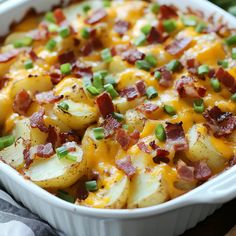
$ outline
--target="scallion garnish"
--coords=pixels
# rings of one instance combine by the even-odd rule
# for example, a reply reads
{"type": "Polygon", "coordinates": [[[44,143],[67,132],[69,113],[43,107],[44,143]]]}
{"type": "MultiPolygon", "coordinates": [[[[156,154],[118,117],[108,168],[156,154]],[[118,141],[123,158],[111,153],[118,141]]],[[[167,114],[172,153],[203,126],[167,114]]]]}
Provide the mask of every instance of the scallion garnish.
{"type": "Polygon", "coordinates": [[[212,78],[210,81],[212,87],[215,92],[220,92],[221,88],[221,85],[219,80],[215,78],[212,78]]]}
{"type": "Polygon", "coordinates": [[[114,76],[110,75],[107,75],[104,79],[104,84],[113,84],[111,85],[116,86],[116,84],[117,84],[115,79],[114,76]]]}
{"type": "Polygon", "coordinates": [[[151,67],[155,67],[157,65],[157,61],[156,57],[152,54],[148,54],[146,55],[144,60],[148,62],[151,67]]]}
{"type": "Polygon", "coordinates": [[[155,14],[157,14],[159,12],[160,6],[158,3],[153,3],[151,6],[151,12],[155,14]]]}
{"type": "Polygon", "coordinates": [[[48,29],[50,33],[53,33],[58,32],[59,27],[55,24],[52,23],[48,25],[48,29]]]}
{"type": "Polygon", "coordinates": [[[148,35],[152,27],[150,24],[148,24],[146,25],[141,28],[141,32],[146,35],[148,35]]]}
{"type": "Polygon", "coordinates": [[[61,27],[59,30],[59,34],[62,38],[66,38],[70,35],[70,31],[69,27],[61,27]]]}
{"type": "Polygon", "coordinates": [[[33,42],[33,39],[31,37],[27,36],[24,37],[15,41],[13,44],[15,48],[18,48],[30,46],[33,42]]]}
{"type": "Polygon", "coordinates": [[[52,51],[56,46],[57,42],[53,39],[52,39],[48,41],[46,45],[46,49],[49,51],[52,51]]]}
{"type": "Polygon", "coordinates": [[[112,98],[114,98],[118,96],[119,94],[118,93],[114,88],[112,84],[107,84],[105,85],[104,86],[105,90],[110,94],[112,98]]]}
{"type": "Polygon", "coordinates": [[[112,115],[116,120],[120,122],[124,120],[124,115],[120,113],[114,112],[113,111],[112,115]]]}
{"type": "Polygon", "coordinates": [[[46,21],[53,23],[57,22],[56,21],[54,15],[54,13],[52,12],[48,12],[44,15],[46,16],[44,17],[46,21]]]}
{"type": "Polygon", "coordinates": [[[160,80],[161,78],[161,72],[159,71],[155,71],[154,75],[155,79],[160,80]]]}
{"type": "Polygon", "coordinates": [[[205,109],[203,100],[201,99],[198,99],[194,100],[193,104],[194,110],[196,113],[203,113],[204,109],[205,109]]]}
{"type": "Polygon", "coordinates": [[[95,96],[99,94],[99,92],[97,88],[91,85],[90,85],[86,87],[87,91],[92,95],[95,96]]]}
{"type": "Polygon", "coordinates": [[[180,68],[181,64],[178,60],[173,60],[169,62],[166,66],[167,70],[174,72],[176,71],[180,68]]]}
{"type": "Polygon", "coordinates": [[[91,9],[90,5],[84,4],[86,5],[83,5],[82,9],[84,13],[86,13],[91,9]]]}
{"type": "Polygon", "coordinates": [[[7,147],[11,145],[15,142],[15,137],[11,135],[8,136],[0,137],[0,150],[7,147]]]}
{"type": "Polygon", "coordinates": [[[67,159],[74,162],[77,161],[77,157],[76,154],[72,153],[68,153],[66,156],[66,160],[67,159]]]}
{"type": "Polygon", "coordinates": [[[229,46],[231,46],[236,45],[236,35],[232,35],[228,37],[225,41],[225,43],[229,46]]]}
{"type": "Polygon", "coordinates": [[[220,66],[221,66],[226,69],[227,67],[228,69],[229,63],[227,60],[220,60],[216,63],[220,66]]]}
{"type": "Polygon", "coordinates": [[[234,59],[235,61],[236,57],[236,48],[232,48],[232,59],[234,59]]]}
{"type": "Polygon", "coordinates": [[[66,157],[69,152],[68,151],[66,147],[64,146],[60,146],[62,147],[58,147],[56,150],[56,153],[59,159],[66,157]]]}
{"type": "Polygon", "coordinates": [[[202,65],[198,67],[198,74],[201,75],[208,74],[210,70],[208,65],[202,65]]]}
{"type": "Polygon", "coordinates": [[[135,62],[135,66],[139,69],[142,69],[148,71],[151,69],[151,65],[145,60],[139,60],[135,62]]]}
{"type": "Polygon", "coordinates": [[[164,20],[163,22],[163,26],[166,32],[170,33],[174,31],[177,27],[177,24],[175,20],[169,19],[168,20],[164,20]]]}
{"type": "Polygon", "coordinates": [[[95,139],[99,140],[104,138],[105,137],[104,132],[104,128],[100,127],[96,127],[98,128],[93,128],[93,132],[95,139]]]}
{"type": "Polygon", "coordinates": [[[32,69],[34,66],[32,61],[30,60],[28,60],[24,62],[24,66],[26,70],[27,69],[28,71],[28,69],[32,69]]]}
{"type": "Polygon", "coordinates": [[[185,16],[181,17],[181,19],[184,25],[187,26],[196,26],[198,22],[196,16],[190,15],[192,16],[185,16]]]}
{"type": "Polygon", "coordinates": [[[94,87],[95,87],[99,90],[97,91],[102,91],[103,89],[103,77],[101,73],[97,72],[93,74],[93,83],[94,87]]]}
{"type": "Polygon", "coordinates": [[[75,197],[72,196],[68,193],[62,190],[58,190],[57,194],[57,198],[58,196],[59,198],[68,202],[73,203],[75,202],[75,197]]]}
{"type": "Polygon", "coordinates": [[[62,64],[60,67],[60,70],[62,74],[67,75],[71,73],[72,67],[70,63],[64,63],[66,64],[62,64]]]}
{"type": "Polygon", "coordinates": [[[154,87],[151,86],[146,89],[146,94],[148,98],[149,99],[150,99],[154,98],[158,96],[158,92],[157,91],[154,87]]]}
{"type": "Polygon", "coordinates": [[[163,141],[165,141],[166,137],[165,129],[164,128],[162,124],[158,124],[155,129],[155,136],[156,136],[158,140],[163,141]]]}
{"type": "Polygon", "coordinates": [[[87,181],[85,182],[85,186],[87,190],[88,191],[92,192],[98,190],[98,188],[96,180],[91,180],[93,181],[87,181]]]}
{"type": "Polygon", "coordinates": [[[146,41],[146,36],[143,34],[142,33],[139,37],[134,40],[134,45],[138,46],[142,46],[146,41]]]}
{"type": "Polygon", "coordinates": [[[112,60],[112,56],[111,52],[109,48],[105,48],[107,49],[103,49],[101,52],[101,56],[103,60],[103,61],[107,62],[111,62],[112,60]]]}
{"type": "Polygon", "coordinates": [[[200,24],[199,22],[195,29],[196,32],[201,33],[202,33],[204,29],[206,29],[207,26],[206,25],[204,22],[200,22],[200,24]]]}
{"type": "Polygon", "coordinates": [[[164,105],[164,111],[169,115],[174,116],[176,113],[176,111],[173,106],[169,105],[164,105]]]}
{"type": "Polygon", "coordinates": [[[236,102],[236,93],[235,93],[231,96],[231,100],[234,102],[236,102]]]}
{"type": "Polygon", "coordinates": [[[84,39],[88,39],[90,35],[89,29],[86,27],[85,27],[81,29],[80,33],[82,38],[84,39]]]}
{"type": "Polygon", "coordinates": [[[68,103],[67,103],[64,101],[60,102],[57,106],[58,108],[65,112],[67,112],[69,110],[69,106],[68,103]]]}

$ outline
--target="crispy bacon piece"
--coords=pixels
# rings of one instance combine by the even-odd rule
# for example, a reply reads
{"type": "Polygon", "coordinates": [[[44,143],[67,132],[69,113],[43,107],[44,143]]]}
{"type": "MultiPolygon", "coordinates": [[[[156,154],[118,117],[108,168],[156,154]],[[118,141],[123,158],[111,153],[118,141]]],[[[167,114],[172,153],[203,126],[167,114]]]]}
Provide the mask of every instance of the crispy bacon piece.
{"type": "Polygon", "coordinates": [[[67,142],[62,145],[67,149],[68,152],[75,152],[76,150],[76,146],[75,142],[71,141],[73,142],[67,142]]]}
{"type": "Polygon", "coordinates": [[[159,18],[162,20],[171,19],[169,18],[174,18],[178,17],[178,15],[175,7],[174,6],[162,5],[161,4],[159,14],[159,18]]]}
{"type": "Polygon", "coordinates": [[[92,79],[93,75],[92,67],[90,66],[88,66],[78,61],[73,65],[73,76],[74,74],[77,78],[88,77],[92,79]]]}
{"type": "Polygon", "coordinates": [[[44,117],[45,111],[42,107],[39,111],[34,113],[30,118],[30,124],[32,128],[37,128],[43,132],[47,133],[48,131],[48,127],[45,125],[43,115],[44,117]]]}
{"type": "Polygon", "coordinates": [[[128,101],[134,100],[134,99],[138,97],[138,95],[139,95],[137,90],[136,87],[127,87],[120,91],[120,95],[123,97],[126,97],[128,101]]]}
{"type": "Polygon", "coordinates": [[[59,96],[55,96],[53,91],[47,91],[49,92],[44,92],[38,93],[35,95],[36,101],[40,104],[54,103],[57,102],[63,98],[63,95],[59,96]]]}
{"type": "Polygon", "coordinates": [[[24,163],[25,161],[24,167],[27,169],[33,161],[32,157],[31,159],[30,149],[31,145],[30,147],[30,142],[26,143],[25,144],[25,149],[23,151],[24,163]]]}
{"type": "Polygon", "coordinates": [[[116,53],[121,54],[122,59],[130,63],[130,64],[134,64],[137,60],[141,60],[144,59],[145,55],[145,54],[139,51],[135,48],[131,48],[129,49],[128,49],[123,52],[116,51],[116,53]]]}
{"type": "Polygon", "coordinates": [[[9,81],[9,78],[5,77],[1,78],[0,79],[0,90],[4,87],[6,86],[9,81]]]}
{"type": "Polygon", "coordinates": [[[187,76],[183,76],[178,80],[177,80],[175,85],[176,89],[181,97],[188,97],[197,98],[205,96],[206,90],[204,87],[198,87],[198,88],[195,86],[193,77],[187,76]]]}
{"type": "Polygon", "coordinates": [[[114,105],[113,105],[111,96],[106,92],[104,92],[101,94],[96,98],[96,102],[98,106],[100,112],[103,117],[103,118],[107,118],[106,117],[114,112],[114,105]]]}
{"type": "Polygon", "coordinates": [[[233,116],[232,113],[228,112],[223,112],[216,106],[212,107],[214,108],[208,109],[203,113],[203,117],[205,118],[207,122],[207,126],[212,130],[215,136],[222,136],[231,134],[236,128],[236,116],[233,116]]]}
{"type": "Polygon", "coordinates": [[[73,131],[68,131],[70,132],[60,133],[59,135],[59,139],[61,144],[63,144],[67,142],[75,142],[79,144],[81,141],[80,137],[73,131]]]}
{"type": "Polygon", "coordinates": [[[146,142],[139,142],[137,145],[141,151],[142,151],[149,154],[150,152],[151,154],[151,152],[148,147],[145,143],[146,142]]]}
{"type": "Polygon", "coordinates": [[[180,55],[188,48],[192,41],[192,39],[190,38],[184,37],[186,38],[176,39],[171,43],[165,46],[165,50],[170,54],[174,56],[180,55]]]}
{"type": "Polygon", "coordinates": [[[128,133],[123,129],[118,129],[116,133],[116,140],[121,146],[124,150],[128,150],[128,149],[130,145],[130,138],[128,133]]]}
{"type": "Polygon", "coordinates": [[[62,54],[59,55],[58,58],[59,63],[62,64],[69,63],[74,64],[76,60],[76,59],[75,55],[73,51],[69,51],[67,52],[66,52],[62,54]]]}
{"type": "Polygon", "coordinates": [[[136,128],[130,135],[130,145],[133,145],[137,143],[140,137],[140,133],[136,128]]]}
{"type": "Polygon", "coordinates": [[[89,40],[87,43],[80,48],[80,53],[81,51],[82,56],[88,56],[93,50],[92,44],[89,40]]]}
{"type": "Polygon", "coordinates": [[[159,31],[157,28],[153,27],[152,27],[149,33],[146,38],[148,43],[151,44],[159,43],[163,43],[167,38],[168,36],[164,34],[165,33],[159,31]]]}
{"type": "Polygon", "coordinates": [[[111,116],[113,115],[108,115],[110,116],[107,116],[102,125],[104,129],[105,137],[108,137],[114,134],[116,130],[122,126],[122,124],[116,120],[116,119],[111,116]]]}
{"type": "Polygon", "coordinates": [[[42,22],[41,25],[40,23],[38,29],[33,30],[27,33],[27,36],[31,37],[33,40],[38,41],[47,39],[49,35],[48,27],[47,24],[46,24],[42,22]]]}
{"type": "Polygon", "coordinates": [[[35,52],[31,49],[29,51],[29,55],[32,60],[33,61],[37,61],[39,58],[35,52]]]}
{"type": "Polygon", "coordinates": [[[156,150],[156,157],[154,158],[157,158],[153,161],[155,162],[155,160],[157,160],[159,158],[164,157],[168,158],[166,157],[170,154],[169,153],[167,150],[160,148],[157,144],[156,146],[155,140],[154,140],[150,142],[149,145],[155,152],[156,150]]]}
{"type": "Polygon", "coordinates": [[[126,21],[122,20],[117,20],[115,23],[114,27],[114,31],[121,35],[122,35],[126,32],[127,32],[130,26],[130,23],[126,21]]]}
{"type": "Polygon", "coordinates": [[[153,162],[157,164],[160,164],[161,162],[168,163],[170,162],[169,158],[165,156],[157,156],[153,158],[153,162]]]}
{"type": "Polygon", "coordinates": [[[30,107],[30,106],[32,102],[31,96],[30,96],[28,92],[23,89],[24,90],[22,90],[15,96],[13,104],[13,111],[19,114],[20,115],[25,115],[30,107]]]}
{"type": "Polygon", "coordinates": [[[54,127],[50,125],[48,129],[48,132],[47,143],[51,143],[54,149],[56,146],[56,144],[58,139],[58,135],[55,127],[54,127]]]}
{"type": "Polygon", "coordinates": [[[220,68],[216,71],[215,76],[215,77],[225,85],[231,93],[236,93],[236,79],[228,72],[222,68],[220,68]]]}
{"type": "Polygon", "coordinates": [[[173,147],[175,151],[182,151],[188,149],[188,145],[182,125],[182,122],[176,123],[174,123],[166,122],[167,125],[165,129],[166,130],[167,142],[167,143],[173,147]]]}
{"type": "Polygon", "coordinates": [[[129,156],[127,156],[121,159],[117,160],[116,159],[116,164],[117,168],[123,171],[124,171],[125,174],[130,177],[134,175],[136,171],[136,169],[133,165],[131,161],[131,157],[129,156]]]}
{"type": "Polygon", "coordinates": [[[198,161],[200,162],[195,162],[193,166],[194,166],[194,173],[195,179],[201,181],[205,181],[209,179],[212,175],[212,171],[211,170],[205,161],[198,161]]]}
{"type": "Polygon", "coordinates": [[[159,109],[159,105],[158,107],[156,104],[149,102],[145,103],[144,103],[140,105],[137,109],[138,110],[144,114],[151,114],[155,111],[159,109]]]}
{"type": "Polygon", "coordinates": [[[53,147],[51,143],[48,143],[44,145],[39,145],[37,146],[37,150],[36,154],[38,157],[47,158],[51,157],[54,153],[53,147]]]}
{"type": "Polygon", "coordinates": [[[172,74],[168,69],[167,71],[166,67],[162,67],[157,70],[161,73],[161,77],[158,82],[160,86],[167,88],[171,86],[172,84],[173,78],[172,74]]]}
{"type": "Polygon", "coordinates": [[[60,24],[66,20],[66,18],[62,10],[63,9],[58,8],[56,10],[55,8],[54,15],[54,16],[56,20],[57,24],[60,24]]]}
{"type": "Polygon", "coordinates": [[[193,59],[188,59],[186,62],[186,64],[188,72],[194,75],[197,75],[198,73],[198,68],[200,64],[195,60],[197,59],[191,58],[193,59]]]}
{"type": "Polygon", "coordinates": [[[56,70],[50,73],[49,74],[52,84],[55,85],[59,83],[63,78],[63,77],[60,71],[58,70],[56,70]]]}
{"type": "Polygon", "coordinates": [[[181,160],[180,159],[177,163],[176,170],[177,168],[177,172],[180,178],[186,181],[191,182],[195,180],[194,171],[194,167],[190,166],[189,166],[184,162],[181,160]]]}
{"type": "Polygon", "coordinates": [[[85,23],[88,24],[92,25],[97,23],[104,19],[107,15],[107,13],[104,9],[101,9],[94,11],[91,16],[89,16],[86,20],[85,18],[85,23]]]}
{"type": "Polygon", "coordinates": [[[8,62],[13,59],[18,55],[19,51],[14,49],[8,52],[2,53],[0,55],[0,63],[4,63],[8,62]]]}
{"type": "Polygon", "coordinates": [[[141,96],[144,96],[146,93],[146,85],[144,81],[142,80],[140,80],[135,83],[135,84],[138,91],[141,96]]]}

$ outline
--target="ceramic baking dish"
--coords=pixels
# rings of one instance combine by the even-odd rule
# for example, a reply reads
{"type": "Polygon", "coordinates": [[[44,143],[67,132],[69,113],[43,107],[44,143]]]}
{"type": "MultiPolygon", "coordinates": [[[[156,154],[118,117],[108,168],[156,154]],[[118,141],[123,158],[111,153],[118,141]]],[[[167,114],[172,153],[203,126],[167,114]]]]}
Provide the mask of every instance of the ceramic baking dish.
{"type": "MultiPolygon", "coordinates": [[[[228,170],[199,187],[182,196],[175,199],[159,205],[141,209],[125,210],[95,209],[71,204],[57,198],[25,179],[17,172],[6,164],[0,162],[0,182],[12,195],[35,213],[48,222],[63,235],[92,236],[123,236],[127,235],[132,236],[141,236],[145,235],[149,236],[160,235],[162,236],[177,235],[194,226],[200,221],[204,219],[224,203],[236,197],[236,166],[228,170]]],[[[45,11],[50,9],[54,5],[60,3],[60,0],[9,0],[0,7],[0,22],[4,22],[1,26],[0,35],[6,34],[11,23],[15,21],[19,21],[29,9],[33,7],[38,11],[45,11]]],[[[224,11],[212,4],[204,0],[159,0],[160,3],[170,3],[174,4],[180,8],[184,9],[188,6],[195,10],[200,10],[204,12],[207,17],[213,14],[215,18],[223,17],[224,21],[228,23],[230,27],[236,27],[236,19],[224,11]]]]}

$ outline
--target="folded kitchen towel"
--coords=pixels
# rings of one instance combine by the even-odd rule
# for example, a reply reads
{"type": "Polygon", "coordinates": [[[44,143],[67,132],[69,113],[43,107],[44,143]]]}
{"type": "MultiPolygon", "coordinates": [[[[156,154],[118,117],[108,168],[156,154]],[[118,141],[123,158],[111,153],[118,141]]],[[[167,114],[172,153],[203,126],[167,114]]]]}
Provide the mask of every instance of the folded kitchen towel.
{"type": "Polygon", "coordinates": [[[0,190],[0,236],[54,236],[58,235],[47,223],[43,221],[28,210],[24,208],[13,200],[9,195],[2,190],[0,190]]]}

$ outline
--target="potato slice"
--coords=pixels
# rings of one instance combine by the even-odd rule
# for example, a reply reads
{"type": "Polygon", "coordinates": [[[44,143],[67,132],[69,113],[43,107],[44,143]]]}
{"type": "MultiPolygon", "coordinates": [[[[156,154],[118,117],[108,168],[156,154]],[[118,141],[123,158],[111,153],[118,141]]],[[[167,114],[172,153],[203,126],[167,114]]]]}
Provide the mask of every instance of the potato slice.
{"type": "Polygon", "coordinates": [[[131,179],[130,186],[130,191],[128,199],[128,208],[137,208],[146,207],[159,204],[164,202],[167,200],[168,196],[167,186],[166,185],[165,180],[162,173],[162,169],[158,166],[157,166],[152,169],[147,169],[149,170],[143,169],[137,170],[137,172],[133,178],[131,179]]]}
{"type": "Polygon", "coordinates": [[[34,183],[44,188],[65,188],[70,186],[76,182],[86,171],[86,161],[83,156],[83,152],[80,146],[76,145],[76,151],[70,153],[77,156],[77,160],[75,162],[69,160],[65,158],[59,159],[56,154],[49,158],[36,158],[30,166],[29,169],[24,169],[25,176],[30,178],[34,183]]]}
{"type": "Polygon", "coordinates": [[[132,130],[136,129],[140,131],[138,132],[142,132],[143,129],[145,124],[145,120],[146,120],[142,113],[135,110],[128,110],[125,115],[125,119],[126,123],[129,127],[132,130]]]}
{"type": "Polygon", "coordinates": [[[24,141],[24,139],[20,138],[18,139],[17,139],[15,143],[12,145],[8,147],[7,147],[0,151],[0,156],[3,161],[15,168],[18,168],[22,166],[24,162],[24,157],[23,152],[25,148],[24,141]]]}
{"type": "Polygon", "coordinates": [[[103,163],[100,163],[98,167],[94,171],[98,171],[99,175],[98,184],[99,189],[98,190],[94,192],[90,192],[87,198],[81,202],[77,201],[77,204],[98,208],[123,208],[127,201],[128,194],[129,190],[129,180],[127,176],[121,171],[112,165],[103,163]]]}
{"type": "Polygon", "coordinates": [[[65,100],[63,101],[67,103],[69,107],[68,111],[64,111],[57,107],[58,104],[55,104],[54,109],[55,114],[60,120],[66,124],[71,128],[77,130],[85,128],[97,120],[98,114],[98,112],[95,106],[90,106],[84,103],[76,103],[71,100],[65,100]]]}
{"type": "Polygon", "coordinates": [[[45,143],[48,135],[37,128],[31,128],[29,119],[25,118],[26,119],[17,120],[15,123],[15,127],[13,131],[13,133],[16,138],[16,139],[21,137],[22,138],[25,140],[30,140],[32,146],[45,143]]]}
{"type": "Polygon", "coordinates": [[[0,94],[0,105],[1,109],[0,116],[0,127],[4,122],[6,118],[7,120],[7,116],[10,114],[11,110],[11,100],[8,96],[4,94],[0,94]]]}

